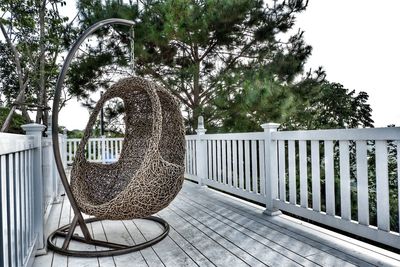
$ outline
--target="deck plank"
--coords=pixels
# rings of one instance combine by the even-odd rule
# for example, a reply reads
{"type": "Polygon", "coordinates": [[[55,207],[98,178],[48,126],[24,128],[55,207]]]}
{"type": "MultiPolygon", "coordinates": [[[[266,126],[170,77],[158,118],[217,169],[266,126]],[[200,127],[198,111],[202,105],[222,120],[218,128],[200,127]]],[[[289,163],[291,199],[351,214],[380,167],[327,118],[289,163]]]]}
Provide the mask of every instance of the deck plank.
{"type": "MultiPolygon", "coordinates": [[[[99,262],[97,258],[72,257],[68,257],[68,266],[72,266],[91,267],[99,267],[99,262]]],[[[96,249],[95,246],[72,240],[71,241],[68,249],[75,250],[93,251],[96,249]]],[[[82,237],[83,237],[82,231],[81,230],[79,226],[75,229],[74,235],[75,234],[76,234],[82,237]]],[[[70,218],[71,222],[74,216],[74,214],[72,208],[70,212],[71,213],[70,218]]],[[[84,219],[88,218],[90,216],[84,215],[84,219]]],[[[58,267],[55,264],[54,267],[58,267]]]]}
{"type": "MultiPolygon", "coordinates": [[[[158,256],[155,252],[153,247],[149,247],[142,250],[141,251],[142,255],[146,261],[149,266],[165,266],[158,256]]],[[[133,220],[123,221],[124,225],[136,243],[144,243],[146,240],[142,233],[139,230],[133,220]]]]}
{"type": "MultiPolygon", "coordinates": [[[[192,266],[197,265],[185,252],[185,251],[172,241],[170,237],[166,237],[166,238],[157,244],[153,245],[154,251],[166,267],[167,266],[192,266]]],[[[133,222],[143,235],[146,240],[149,240],[162,233],[162,229],[154,223],[144,220],[139,219],[133,221],[133,222]]]]}
{"type": "MultiPolygon", "coordinates": [[[[47,231],[45,233],[46,239],[54,229],[57,229],[59,224],[62,212],[63,203],[64,204],[62,200],[60,203],[52,204],[51,210],[50,214],[46,223],[45,231],[47,231]]],[[[54,255],[54,251],[48,251],[47,254],[37,257],[34,262],[33,267],[50,266],[51,266],[53,259],[54,255]]]]}
{"type": "MultiPolygon", "coordinates": [[[[223,235],[237,244],[244,242],[243,249],[248,250],[257,258],[264,261],[268,265],[273,265],[282,264],[289,265],[295,263],[302,265],[314,266],[319,264],[311,261],[300,254],[295,252],[280,244],[271,238],[269,240],[259,233],[264,229],[263,233],[268,232],[268,228],[264,226],[254,227],[253,231],[234,221],[227,219],[215,212],[210,211],[195,205],[189,205],[187,199],[175,201],[174,203],[180,205],[181,210],[187,212],[187,216],[191,216],[207,225],[208,227],[217,229],[218,228],[223,229],[223,235]],[[253,243],[253,246],[245,246],[249,243],[253,243]],[[260,253],[260,255],[254,253],[255,251],[260,253]]],[[[293,244],[297,248],[302,244],[299,242],[293,244]]]]}
{"type": "MultiPolygon", "coordinates": [[[[58,226],[58,227],[52,230],[56,230],[57,228],[70,223],[70,217],[71,209],[69,201],[66,197],[63,197],[63,205],[58,226]]],[[[57,267],[67,267],[68,265],[68,257],[57,253],[54,253],[53,261],[52,262],[52,266],[57,267]]],[[[62,239],[58,238],[57,238],[55,242],[57,246],[62,244],[62,239]]]]}
{"type": "MultiPolygon", "coordinates": [[[[200,199],[211,202],[207,205],[213,204],[243,215],[254,221],[270,227],[278,231],[282,234],[282,239],[285,235],[291,237],[292,237],[325,252],[329,251],[329,253],[321,254],[333,259],[337,258],[339,263],[342,260],[349,261],[354,264],[363,266],[382,265],[383,263],[379,255],[372,257],[369,253],[373,253],[373,251],[361,253],[355,250],[349,250],[351,247],[338,244],[339,239],[335,239],[329,240],[326,234],[312,232],[306,227],[297,228],[293,222],[278,218],[281,216],[271,217],[262,214],[263,209],[257,208],[241,201],[233,201],[228,197],[212,190],[208,190],[207,197],[203,197],[204,193],[198,193],[192,192],[198,190],[192,183],[187,183],[185,190],[182,191],[183,194],[194,199],[200,199]]],[[[355,245],[352,249],[356,249],[355,245]]]]}
{"type": "Polygon", "coordinates": [[[175,228],[170,225],[170,229],[169,236],[179,247],[184,249],[186,252],[198,265],[207,267],[210,266],[217,266],[211,262],[204,254],[186,239],[184,237],[182,234],[175,230],[175,228]]]}
{"type": "MultiPolygon", "coordinates": [[[[135,243],[130,234],[126,229],[122,221],[111,221],[107,220],[101,222],[103,225],[107,239],[108,241],[123,244],[134,245],[135,243]]],[[[148,266],[140,251],[136,251],[138,252],[134,252],[124,255],[114,256],[114,259],[116,266],[148,266]]]]}
{"type": "Polygon", "coordinates": [[[243,227],[243,231],[247,232],[248,234],[256,237],[257,238],[265,239],[267,241],[275,243],[287,249],[304,257],[321,252],[322,251],[312,246],[290,236],[276,230],[268,225],[258,222],[242,214],[233,212],[229,210],[225,207],[214,205],[210,205],[206,201],[201,202],[197,202],[193,200],[188,198],[182,194],[181,198],[188,203],[204,211],[213,216],[216,216],[225,222],[232,223],[240,228],[243,227]]]}
{"type": "Polygon", "coordinates": [[[179,233],[187,240],[192,244],[204,255],[209,259],[217,266],[249,266],[244,261],[239,258],[234,254],[227,249],[214,238],[207,234],[203,232],[201,228],[193,225],[183,218],[175,214],[171,209],[167,208],[159,213],[160,217],[168,221],[174,229],[179,229],[179,233]]]}
{"type": "MultiPolygon", "coordinates": [[[[98,240],[107,241],[107,239],[102,226],[101,222],[97,222],[91,223],[91,229],[93,238],[97,239],[98,240]]],[[[115,267],[116,265],[114,259],[114,257],[99,257],[98,259],[98,263],[100,267],[115,267]]],[[[107,248],[96,246],[95,248],[97,251],[106,250],[107,250],[107,248]]]]}
{"type": "MultiPolygon", "coordinates": [[[[170,223],[170,233],[165,239],[153,246],[140,251],[120,256],[95,258],[91,259],[68,257],[49,251],[47,255],[36,257],[33,267],[73,267],[88,266],[111,267],[142,266],[276,266],[352,266],[356,265],[367,266],[377,265],[379,266],[400,265],[400,258],[380,249],[369,249],[370,245],[364,245],[343,237],[338,234],[320,230],[316,227],[286,216],[269,217],[263,214],[263,208],[210,189],[199,188],[195,183],[185,182],[182,190],[170,206],[156,214],[170,223]]],[[[89,229],[95,239],[131,244],[141,243],[161,233],[161,227],[155,223],[139,219],[123,221],[104,221],[90,224],[89,229]]],[[[70,222],[73,215],[68,199],[64,197],[61,204],[54,205],[47,224],[46,233],[70,222]]],[[[88,245],[71,242],[71,248],[89,249],[88,245]]],[[[91,249],[101,250],[105,248],[91,246],[91,249]]],[[[76,232],[81,233],[79,227],[76,232]]],[[[57,243],[63,241],[58,238],[57,243]]]]}

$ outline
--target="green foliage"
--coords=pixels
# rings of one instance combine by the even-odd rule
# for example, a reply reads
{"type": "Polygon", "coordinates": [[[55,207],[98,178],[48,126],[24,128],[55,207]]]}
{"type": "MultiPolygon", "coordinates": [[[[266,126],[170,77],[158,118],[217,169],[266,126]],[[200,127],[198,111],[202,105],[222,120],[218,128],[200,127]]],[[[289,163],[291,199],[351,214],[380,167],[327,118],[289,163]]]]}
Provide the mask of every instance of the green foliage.
{"type": "MultiPolygon", "coordinates": [[[[225,94],[226,88],[240,88],[241,79],[232,79],[242,72],[248,72],[253,69],[268,69],[273,82],[280,86],[293,82],[302,69],[305,61],[311,52],[311,47],[304,42],[302,31],[298,32],[286,40],[281,40],[282,33],[287,33],[293,28],[296,14],[303,11],[308,3],[304,1],[276,1],[272,4],[251,0],[221,1],[212,0],[194,1],[184,0],[142,1],[143,7],[139,13],[135,3],[124,4],[120,1],[86,1],[80,0],[78,5],[80,12],[82,26],[86,27],[97,20],[114,17],[136,20],[135,35],[135,59],[136,73],[153,79],[168,88],[182,102],[189,133],[197,126],[195,122],[198,115],[202,114],[211,125],[219,125],[215,99],[221,99],[220,93],[225,94]]],[[[79,77],[70,79],[71,88],[80,88],[71,92],[86,99],[89,93],[97,87],[108,88],[111,72],[116,70],[105,66],[111,64],[118,65],[119,74],[127,68],[129,50],[129,29],[116,26],[114,30],[106,29],[98,32],[99,43],[87,49],[87,53],[82,53],[75,68],[80,72],[75,72],[79,77]],[[111,55],[112,61],[103,55],[111,55]]]]}
{"type": "MultiPolygon", "coordinates": [[[[15,114],[12,121],[8,132],[13,133],[20,134],[24,134],[24,132],[21,127],[21,125],[29,123],[24,117],[19,114],[15,114]]],[[[0,108],[0,124],[2,124],[6,118],[10,110],[9,108],[1,107],[0,108]]]]}
{"type": "Polygon", "coordinates": [[[283,123],[282,128],[290,130],[306,129],[310,130],[315,129],[350,128],[367,127],[373,127],[373,121],[371,117],[372,110],[368,102],[368,94],[362,91],[356,94],[354,90],[345,89],[340,83],[334,83],[324,80],[321,82],[309,81],[305,80],[292,88],[293,95],[296,100],[295,107],[290,116],[283,123]]]}
{"type": "Polygon", "coordinates": [[[74,129],[76,130],[67,131],[67,138],[76,138],[81,139],[83,137],[84,133],[82,130],[74,129]]]}
{"type": "MultiPolygon", "coordinates": [[[[22,110],[23,115],[27,117],[26,109],[36,110],[48,105],[47,101],[51,99],[53,95],[53,90],[60,66],[59,56],[67,47],[71,45],[71,34],[74,32],[70,24],[67,24],[68,18],[60,14],[58,7],[65,5],[65,1],[59,0],[37,1],[27,0],[5,0],[0,2],[0,12],[1,16],[0,23],[5,28],[6,34],[15,48],[15,52],[7,41],[2,31],[0,34],[0,55],[2,59],[0,62],[0,95],[7,107],[11,107],[14,103],[19,92],[22,86],[21,82],[26,85],[25,94],[22,103],[16,103],[18,109],[22,110]],[[40,83],[42,76],[44,80],[44,95],[40,83]],[[15,57],[19,58],[21,69],[19,70],[15,57]],[[42,26],[40,19],[42,13],[43,17],[42,26]]],[[[61,100],[66,100],[65,97],[61,100]]]]}

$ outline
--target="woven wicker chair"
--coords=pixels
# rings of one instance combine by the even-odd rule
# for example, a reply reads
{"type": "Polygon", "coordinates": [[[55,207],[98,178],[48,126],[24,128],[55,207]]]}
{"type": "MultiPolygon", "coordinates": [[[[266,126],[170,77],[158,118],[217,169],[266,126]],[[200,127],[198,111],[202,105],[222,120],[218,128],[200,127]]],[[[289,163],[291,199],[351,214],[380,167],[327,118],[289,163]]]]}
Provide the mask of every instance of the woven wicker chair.
{"type": "MultiPolygon", "coordinates": [[[[133,77],[121,80],[114,85],[101,97],[89,119],[83,138],[78,148],[71,173],[71,183],[69,183],[61,157],[58,136],[58,113],[60,102],[61,92],[68,68],[75,54],[86,38],[99,28],[109,25],[117,25],[134,26],[135,22],[127,20],[114,18],[97,22],[86,30],[76,41],[68,53],[58,78],[55,90],[52,113],[52,136],[55,162],[64,188],[71,205],[74,215],[71,223],[61,227],[50,234],[47,240],[48,247],[58,253],[71,256],[90,257],[112,256],[119,255],[139,250],[155,244],[167,236],[169,231],[169,224],[160,217],[150,216],[167,206],[174,198],[181,188],[183,182],[185,145],[183,120],[178,104],[170,93],[163,88],[151,82],[141,78],[133,77]],[[85,157],[85,148],[97,116],[106,101],[118,97],[123,100],[125,109],[125,135],[120,156],[116,163],[108,164],[101,164],[88,162],[85,157]],[[140,218],[160,224],[163,229],[162,233],[142,243],[133,245],[116,243],[94,239],[89,230],[87,224],[104,219],[134,219],[140,218]],[[91,245],[91,249],[83,250],[72,250],[69,245],[71,240],[91,245]],[[61,245],[55,241],[57,237],[65,239],[61,245]],[[94,216],[87,219],[83,218],[82,212],[94,216]],[[79,225],[82,235],[74,232],[79,225]],[[107,248],[98,250],[94,246],[107,248]]],[[[157,225],[156,232],[160,231],[157,225]]]]}
{"type": "Polygon", "coordinates": [[[71,174],[71,188],[80,208],[83,212],[104,219],[129,219],[146,217],[155,213],[167,206],[174,198],[181,188],[183,182],[185,145],[183,120],[178,104],[170,93],[163,88],[143,79],[135,77],[121,80],[111,87],[99,100],[90,117],[82,140],[77,151],[71,174]],[[85,159],[85,147],[98,114],[106,101],[119,96],[123,101],[126,112],[125,117],[126,130],[123,145],[119,159],[116,163],[108,164],[91,163],[85,159]]]}

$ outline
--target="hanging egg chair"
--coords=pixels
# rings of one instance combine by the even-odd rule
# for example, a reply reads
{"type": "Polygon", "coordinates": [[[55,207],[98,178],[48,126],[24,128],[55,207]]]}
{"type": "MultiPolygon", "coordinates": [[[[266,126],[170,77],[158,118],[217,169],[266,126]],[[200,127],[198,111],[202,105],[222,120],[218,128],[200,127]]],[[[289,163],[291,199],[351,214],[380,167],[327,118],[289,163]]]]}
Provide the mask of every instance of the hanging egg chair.
{"type": "Polygon", "coordinates": [[[147,217],[166,207],[174,198],[181,188],[183,182],[184,160],[184,131],[182,117],[177,103],[167,90],[141,78],[134,77],[121,80],[109,88],[97,103],[91,115],[83,137],[76,154],[71,174],[71,188],[80,209],[84,213],[104,219],[121,220],[147,217]],[[118,162],[110,164],[92,163],[87,161],[85,157],[85,148],[97,116],[106,101],[116,97],[123,99],[125,110],[125,123],[126,127],[122,150],[118,162]]]}
{"type": "Polygon", "coordinates": [[[48,238],[48,247],[59,253],[71,256],[94,257],[118,255],[139,250],[152,245],[158,242],[167,236],[169,229],[168,223],[162,219],[152,215],[164,208],[172,201],[181,189],[183,183],[184,165],[185,141],[183,120],[178,103],[168,90],[148,80],[137,77],[131,77],[120,80],[109,88],[101,97],[90,116],[82,139],[76,153],[71,172],[71,182],[68,182],[60,156],[58,138],[58,112],[61,89],[66,75],[66,71],[80,44],[92,33],[97,29],[106,25],[118,24],[132,26],[135,22],[119,19],[108,19],[95,24],[83,33],[70,50],[58,79],[56,87],[53,105],[53,119],[52,123],[54,156],[61,179],[75,215],[71,224],[62,227],[53,232],[48,238]],[[104,164],[89,162],[85,157],[85,148],[98,115],[105,102],[114,98],[119,98],[123,100],[125,111],[125,133],[121,153],[117,162],[109,164],[104,164]],[[101,220],[124,220],[137,218],[149,220],[162,225],[163,232],[155,238],[141,244],[131,245],[119,244],[92,239],[86,224],[101,220]],[[100,251],[81,251],[68,249],[71,240],[108,248],[100,251]],[[64,237],[63,246],[56,246],[55,237],[64,237]],[[83,237],[73,233],[79,224],[83,237]],[[82,213],[94,216],[88,219],[83,219],[82,213]]]}

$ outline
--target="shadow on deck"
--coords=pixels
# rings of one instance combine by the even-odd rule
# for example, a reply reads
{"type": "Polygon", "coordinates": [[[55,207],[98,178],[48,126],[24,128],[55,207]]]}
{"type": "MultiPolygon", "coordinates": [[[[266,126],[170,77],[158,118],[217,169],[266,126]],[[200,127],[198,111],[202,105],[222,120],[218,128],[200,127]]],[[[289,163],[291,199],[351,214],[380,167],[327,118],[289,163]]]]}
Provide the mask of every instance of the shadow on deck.
{"type": "MultiPolygon", "coordinates": [[[[190,182],[185,182],[182,191],[169,207],[156,214],[168,221],[171,227],[169,236],[159,243],[141,251],[125,255],[105,258],[76,258],[59,255],[50,251],[45,255],[36,257],[34,265],[40,267],[52,266],[56,267],[69,266],[73,267],[92,266],[225,266],[308,266],[312,265],[323,266],[375,265],[380,266],[387,265],[400,266],[400,256],[396,254],[298,220],[284,215],[270,217],[263,214],[263,208],[215,191],[211,189],[201,188],[190,182]]],[[[95,238],[105,240],[117,242],[124,242],[132,244],[142,242],[160,233],[161,227],[143,220],[131,221],[108,221],[92,223],[90,229],[95,238]]],[[[60,204],[55,204],[49,219],[47,228],[48,232],[53,231],[59,226],[69,223],[72,217],[69,202],[65,197],[60,204]]],[[[70,247],[78,249],[85,245],[72,242],[70,247]]]]}

